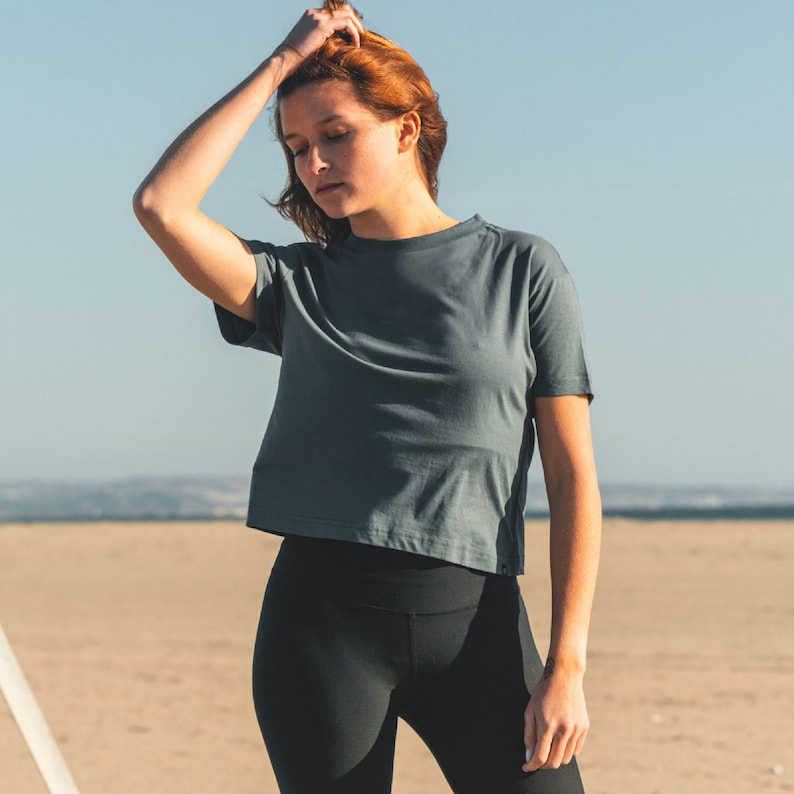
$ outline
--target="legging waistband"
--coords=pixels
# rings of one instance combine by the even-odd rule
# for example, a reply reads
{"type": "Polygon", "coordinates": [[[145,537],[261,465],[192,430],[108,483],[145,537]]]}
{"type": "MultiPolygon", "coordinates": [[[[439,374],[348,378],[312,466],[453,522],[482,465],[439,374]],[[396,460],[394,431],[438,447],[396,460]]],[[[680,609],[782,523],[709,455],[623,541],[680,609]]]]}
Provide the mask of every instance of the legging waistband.
{"type": "Polygon", "coordinates": [[[272,571],[277,577],[296,586],[303,592],[312,592],[331,598],[344,600],[387,610],[408,612],[416,614],[434,614],[472,608],[480,604],[483,598],[515,594],[518,589],[515,577],[501,576],[473,570],[441,560],[402,551],[353,542],[288,535],[283,541],[272,571]]]}

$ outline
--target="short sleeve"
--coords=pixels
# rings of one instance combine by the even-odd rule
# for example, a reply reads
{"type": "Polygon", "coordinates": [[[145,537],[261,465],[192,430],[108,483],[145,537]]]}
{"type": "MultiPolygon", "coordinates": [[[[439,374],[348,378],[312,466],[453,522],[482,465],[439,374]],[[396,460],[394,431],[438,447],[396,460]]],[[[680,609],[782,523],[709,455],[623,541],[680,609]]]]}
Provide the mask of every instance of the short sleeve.
{"type": "Polygon", "coordinates": [[[536,367],[536,374],[532,390],[533,398],[576,394],[585,395],[592,401],[593,391],[587,365],[584,335],[577,293],[574,282],[555,249],[544,240],[538,240],[531,254],[529,314],[531,348],[536,367]]]}
{"type": "Polygon", "coordinates": [[[284,297],[283,280],[287,266],[284,254],[286,249],[255,241],[245,241],[254,255],[256,266],[256,322],[250,322],[236,315],[218,304],[214,304],[217,319],[220,331],[224,339],[231,344],[252,348],[280,355],[282,346],[282,334],[284,307],[284,297]]]}

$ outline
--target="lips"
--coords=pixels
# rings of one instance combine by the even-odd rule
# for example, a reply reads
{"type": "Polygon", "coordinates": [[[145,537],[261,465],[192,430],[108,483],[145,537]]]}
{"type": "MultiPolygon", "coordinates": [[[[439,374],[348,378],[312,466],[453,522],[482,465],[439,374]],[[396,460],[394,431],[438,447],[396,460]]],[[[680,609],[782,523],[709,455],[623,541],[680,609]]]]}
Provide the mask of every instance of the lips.
{"type": "Polygon", "coordinates": [[[319,185],[315,188],[315,196],[318,197],[325,195],[331,192],[342,185],[342,183],[335,183],[326,183],[319,185]]]}

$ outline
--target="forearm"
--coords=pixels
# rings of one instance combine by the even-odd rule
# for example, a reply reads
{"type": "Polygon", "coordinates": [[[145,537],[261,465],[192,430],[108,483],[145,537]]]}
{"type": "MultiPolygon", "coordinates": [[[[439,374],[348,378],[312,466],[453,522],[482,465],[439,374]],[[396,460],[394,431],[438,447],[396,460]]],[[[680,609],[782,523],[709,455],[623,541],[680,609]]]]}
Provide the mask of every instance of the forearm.
{"type": "Polygon", "coordinates": [[[586,664],[586,648],[600,552],[601,528],[601,504],[594,465],[586,464],[564,474],[555,480],[546,481],[550,507],[550,560],[552,595],[552,618],[548,658],[557,669],[583,674],[586,664]]]}
{"type": "Polygon", "coordinates": [[[549,650],[543,675],[535,687],[525,714],[525,741],[527,760],[523,767],[525,771],[557,767],[568,762],[580,752],[589,728],[583,685],[586,662],[586,647],[600,551],[601,507],[589,429],[589,418],[585,398],[551,398],[538,406],[538,433],[550,510],[550,556],[552,599],[552,619],[549,650]]]}
{"type": "Polygon", "coordinates": [[[256,262],[248,246],[225,227],[205,215],[200,209],[202,199],[283,80],[332,35],[343,33],[358,46],[361,22],[349,6],[339,10],[311,9],[304,14],[281,45],[248,77],[195,121],[174,141],[136,191],[132,207],[140,223],[181,275],[198,290],[215,302],[247,320],[255,319],[256,262]]]}
{"type": "Polygon", "coordinates": [[[154,227],[169,225],[170,218],[185,212],[188,218],[198,207],[206,192],[221,172],[233,153],[280,84],[304,59],[332,35],[343,33],[358,47],[363,26],[354,10],[348,6],[331,12],[321,9],[310,9],[301,18],[279,47],[253,73],[194,122],[175,140],[158,162],[137,191],[134,202],[136,213],[144,225],[154,218],[154,227]]]}
{"type": "Polygon", "coordinates": [[[143,223],[147,216],[154,216],[162,223],[167,223],[172,216],[198,209],[199,204],[279,85],[298,60],[296,54],[287,49],[280,49],[267,59],[247,78],[192,123],[168,148],[137,190],[135,198],[136,212],[143,223]]]}

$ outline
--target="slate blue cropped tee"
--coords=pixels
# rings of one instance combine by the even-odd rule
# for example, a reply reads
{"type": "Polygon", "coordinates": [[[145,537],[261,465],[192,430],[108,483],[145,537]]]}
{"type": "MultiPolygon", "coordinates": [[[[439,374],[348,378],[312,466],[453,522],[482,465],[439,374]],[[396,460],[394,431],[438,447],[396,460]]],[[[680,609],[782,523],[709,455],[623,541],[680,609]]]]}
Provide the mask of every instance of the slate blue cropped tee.
{"type": "Polygon", "coordinates": [[[278,533],[347,540],[422,554],[483,571],[513,575],[523,572],[526,478],[534,446],[533,397],[591,393],[577,298],[572,280],[553,247],[538,237],[493,226],[477,216],[445,231],[410,239],[378,240],[349,237],[324,248],[310,242],[283,246],[248,241],[257,263],[256,322],[251,324],[216,305],[221,332],[228,342],[274,353],[282,359],[276,400],[253,472],[248,517],[249,526],[278,533]]]}

